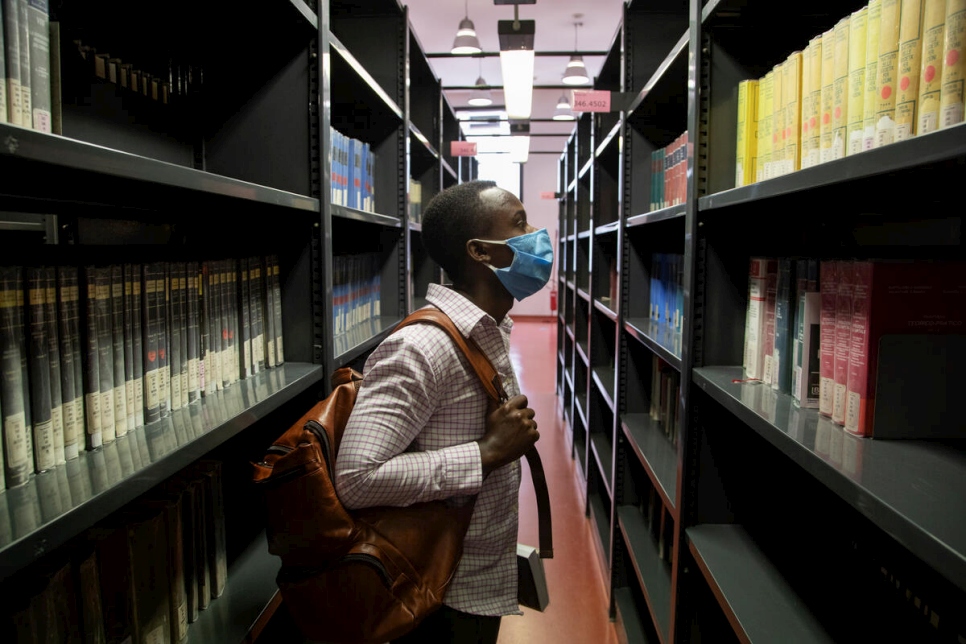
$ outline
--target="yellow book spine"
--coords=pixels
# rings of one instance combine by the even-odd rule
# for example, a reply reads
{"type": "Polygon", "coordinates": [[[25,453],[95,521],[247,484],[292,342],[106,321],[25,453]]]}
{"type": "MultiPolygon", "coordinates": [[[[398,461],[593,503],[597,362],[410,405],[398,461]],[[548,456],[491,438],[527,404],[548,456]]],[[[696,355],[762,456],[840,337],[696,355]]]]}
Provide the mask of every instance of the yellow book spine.
{"type": "Polygon", "coordinates": [[[937,130],[939,126],[939,118],[946,5],[946,0],[925,0],[923,13],[922,48],[922,56],[920,73],[918,102],[919,114],[917,126],[917,134],[925,134],[937,130]]]}
{"type": "Polygon", "coordinates": [[[915,136],[918,117],[917,108],[919,92],[919,80],[921,68],[923,13],[923,0],[902,0],[900,15],[899,77],[896,101],[896,124],[895,141],[905,140],[915,136]]]}
{"type": "Polygon", "coordinates": [[[746,181],[749,183],[755,182],[757,173],[758,117],[758,98],[759,94],[758,90],[759,82],[756,78],[749,81],[748,105],[747,110],[746,120],[749,125],[749,133],[745,142],[745,156],[746,162],[749,166],[745,172],[746,181]]]}
{"type": "Polygon", "coordinates": [[[866,150],[874,148],[876,125],[876,114],[878,98],[878,76],[877,72],[879,47],[881,15],[881,0],[872,0],[868,3],[866,50],[866,73],[865,77],[866,89],[864,101],[863,134],[863,148],[866,150]]]}
{"type": "Polygon", "coordinates": [[[735,187],[740,187],[747,185],[746,172],[750,165],[746,161],[745,150],[746,142],[749,137],[749,127],[747,109],[749,102],[749,81],[739,81],[738,87],[736,141],[735,187]]]}
{"type": "Polygon", "coordinates": [[[784,65],[783,92],[785,97],[784,118],[784,156],[783,169],[786,174],[800,170],[800,160],[802,91],[802,51],[795,51],[790,54],[784,65]]]}
{"type": "Polygon", "coordinates": [[[813,38],[810,42],[810,67],[808,92],[810,107],[810,114],[808,124],[808,168],[817,165],[820,161],[821,144],[820,140],[821,132],[820,124],[822,112],[822,54],[823,40],[821,35],[813,38]]]}
{"type": "Polygon", "coordinates": [[[895,108],[896,104],[900,14],[900,0],[882,0],[877,77],[876,133],[874,147],[880,147],[893,143],[895,134],[895,108]]]}
{"type": "Polygon", "coordinates": [[[839,21],[834,28],[834,43],[833,70],[834,83],[833,90],[832,126],[833,130],[831,159],[840,159],[845,157],[847,135],[848,113],[849,40],[850,30],[850,16],[846,16],[839,21]]]}
{"type": "Polygon", "coordinates": [[[820,164],[831,160],[833,131],[832,126],[833,93],[834,85],[834,30],[827,30],[822,37],[822,79],[821,102],[822,108],[820,130],[820,164]]]}
{"type": "Polygon", "coordinates": [[[774,86],[773,82],[774,72],[770,70],[760,82],[763,89],[759,113],[759,169],[761,173],[761,181],[772,177],[769,173],[771,168],[772,148],[772,115],[774,103],[774,86]]]}
{"type": "Polygon", "coordinates": [[[940,119],[941,127],[948,127],[964,121],[964,79],[966,79],[966,61],[964,49],[966,45],[966,0],[947,0],[945,23],[944,54],[940,103],[940,119]]]}
{"type": "Polygon", "coordinates": [[[850,18],[849,51],[848,106],[847,133],[847,156],[863,151],[865,82],[866,58],[865,52],[867,39],[867,20],[868,6],[853,13],[850,18]]]}
{"type": "Polygon", "coordinates": [[[772,93],[773,97],[772,114],[772,145],[769,178],[780,176],[784,151],[784,140],[782,136],[784,124],[783,117],[784,112],[783,93],[783,62],[774,67],[772,80],[773,86],[772,93]]]}
{"type": "Polygon", "coordinates": [[[799,167],[803,169],[810,167],[809,160],[809,148],[810,144],[809,131],[809,124],[813,116],[810,91],[811,83],[811,61],[813,45],[811,40],[802,53],[802,85],[801,110],[799,167]]]}

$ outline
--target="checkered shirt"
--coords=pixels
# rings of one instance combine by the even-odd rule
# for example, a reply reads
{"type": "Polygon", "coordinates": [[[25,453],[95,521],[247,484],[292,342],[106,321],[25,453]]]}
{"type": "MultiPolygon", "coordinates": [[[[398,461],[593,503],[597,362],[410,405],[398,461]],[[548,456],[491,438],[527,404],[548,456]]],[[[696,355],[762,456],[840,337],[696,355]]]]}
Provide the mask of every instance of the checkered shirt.
{"type": "MultiPolygon", "coordinates": [[[[465,539],[463,557],[444,599],[446,606],[477,615],[518,615],[516,546],[518,534],[518,498],[521,470],[519,460],[491,472],[484,482],[478,439],[484,435],[488,398],[473,368],[445,331],[431,324],[414,324],[394,332],[373,351],[364,368],[364,379],[341,442],[336,465],[336,487],[343,504],[350,509],[381,505],[404,506],[414,503],[479,494],[465,539]]],[[[500,324],[462,295],[442,285],[430,284],[426,300],[447,314],[464,336],[474,339],[499,373],[510,398],[521,393],[508,354],[512,321],[507,315],[500,324]]]]}

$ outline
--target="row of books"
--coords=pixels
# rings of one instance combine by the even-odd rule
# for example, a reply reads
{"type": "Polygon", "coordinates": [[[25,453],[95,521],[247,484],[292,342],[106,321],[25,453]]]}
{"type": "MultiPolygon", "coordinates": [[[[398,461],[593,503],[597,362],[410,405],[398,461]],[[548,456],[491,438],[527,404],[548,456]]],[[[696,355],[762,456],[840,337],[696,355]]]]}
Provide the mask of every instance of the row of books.
{"type": "Polygon", "coordinates": [[[684,319],[683,300],[684,254],[666,253],[654,253],[652,257],[650,279],[650,295],[649,318],[654,321],[667,327],[677,333],[682,333],[684,319]]]}
{"type": "Polygon", "coordinates": [[[374,183],[375,155],[369,143],[351,138],[332,128],[329,155],[331,167],[332,203],[368,212],[375,212],[374,195],[374,183]]]}
{"type": "Polygon", "coordinates": [[[736,187],[782,175],[961,123],[964,117],[964,86],[966,59],[960,54],[966,37],[966,0],[871,0],[866,6],[842,18],[833,28],[812,38],[803,51],[795,51],[761,78],[742,81],[738,88],[736,187]]]}
{"type": "Polygon", "coordinates": [[[188,626],[224,592],[228,578],[224,509],[222,463],[202,459],[95,526],[65,548],[62,556],[53,555],[53,562],[45,564],[41,574],[10,581],[8,631],[17,643],[70,642],[153,644],[183,644],[188,639],[188,626]]]}
{"type": "Polygon", "coordinates": [[[31,473],[45,471],[76,457],[80,451],[100,446],[246,378],[284,363],[278,260],[273,256],[240,259],[112,265],[0,267],[0,409],[4,437],[3,454],[6,487],[25,484],[31,473]]]}
{"type": "Polygon", "coordinates": [[[763,384],[792,395],[797,405],[819,409],[819,413],[857,436],[875,436],[874,415],[880,344],[884,336],[919,334],[961,334],[966,315],[966,262],[857,260],[805,260],[752,258],[749,273],[749,295],[746,322],[744,369],[747,378],[761,380],[763,384]]]}
{"type": "Polygon", "coordinates": [[[199,66],[170,59],[165,69],[155,69],[154,74],[136,64],[112,55],[108,52],[86,43],[79,39],[75,39],[69,52],[73,53],[75,48],[77,54],[90,75],[101,80],[114,84],[121,90],[142,96],[163,104],[197,91],[200,86],[203,73],[199,66]]]}
{"type": "Polygon", "coordinates": [[[333,286],[333,333],[337,336],[347,333],[353,328],[366,323],[381,316],[381,283],[382,255],[373,253],[355,255],[337,255],[332,258],[334,275],[333,286]]]}
{"type": "Polygon", "coordinates": [[[410,179],[409,204],[409,209],[408,216],[411,223],[422,224],[422,188],[420,180],[410,179]]]}
{"type": "Polygon", "coordinates": [[[684,203],[686,199],[687,181],[687,155],[688,133],[684,132],[666,147],[656,150],[651,154],[650,201],[650,210],[656,210],[684,203]]]}
{"type": "Polygon", "coordinates": [[[663,360],[656,355],[653,355],[649,415],[651,419],[660,423],[666,437],[673,445],[677,445],[680,422],[680,411],[678,402],[680,398],[680,372],[674,369],[663,360]]]}
{"type": "MultiPolygon", "coordinates": [[[[59,23],[49,21],[48,0],[3,0],[0,4],[2,27],[0,31],[0,72],[3,76],[0,83],[0,122],[7,122],[23,127],[49,133],[54,131],[53,122],[52,77],[59,79],[59,23]]],[[[57,101],[59,105],[59,93],[55,87],[53,91],[58,94],[57,101]]]]}

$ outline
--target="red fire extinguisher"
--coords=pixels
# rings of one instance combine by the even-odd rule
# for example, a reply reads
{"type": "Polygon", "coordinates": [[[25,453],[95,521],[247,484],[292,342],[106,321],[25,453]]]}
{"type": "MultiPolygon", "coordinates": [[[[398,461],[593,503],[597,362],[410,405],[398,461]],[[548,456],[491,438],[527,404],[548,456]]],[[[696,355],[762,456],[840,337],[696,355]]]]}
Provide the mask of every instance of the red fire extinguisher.
{"type": "Polygon", "coordinates": [[[557,311],[557,291],[554,287],[550,292],[550,304],[551,312],[554,313],[557,311]]]}

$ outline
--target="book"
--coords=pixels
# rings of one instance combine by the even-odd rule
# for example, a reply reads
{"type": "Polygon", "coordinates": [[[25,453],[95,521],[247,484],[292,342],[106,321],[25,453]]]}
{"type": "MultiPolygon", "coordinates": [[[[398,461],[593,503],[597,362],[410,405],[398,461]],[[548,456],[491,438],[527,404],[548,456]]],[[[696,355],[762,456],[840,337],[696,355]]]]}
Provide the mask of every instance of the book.
{"type": "Polygon", "coordinates": [[[18,267],[0,267],[0,370],[2,374],[0,381],[0,411],[2,415],[4,471],[5,487],[9,489],[25,484],[33,467],[32,441],[28,438],[32,429],[27,421],[26,372],[22,367],[24,357],[22,344],[23,332],[22,312],[23,302],[22,268],[18,267]]]}
{"type": "Polygon", "coordinates": [[[764,339],[766,274],[767,270],[767,258],[751,258],[749,265],[749,278],[743,365],[746,378],[751,380],[762,379],[764,374],[761,349],[764,339]]]}
{"type": "Polygon", "coordinates": [[[80,352],[81,337],[78,315],[78,273],[76,267],[60,266],[56,269],[57,288],[56,292],[57,304],[57,318],[60,355],[61,394],[63,410],[64,442],[65,459],[69,460],[77,457],[83,446],[84,421],[83,416],[83,401],[82,362],[80,352]]]}
{"type": "Polygon", "coordinates": [[[940,97],[940,127],[947,127],[961,123],[964,119],[964,82],[966,80],[966,58],[963,54],[966,43],[966,0],[946,0],[943,64],[940,97]]]}
{"type": "Polygon", "coordinates": [[[848,66],[849,70],[848,83],[847,156],[863,151],[864,129],[864,103],[866,91],[865,75],[866,71],[866,53],[867,39],[868,5],[851,14],[850,23],[848,66]]]}
{"type": "Polygon", "coordinates": [[[893,143],[895,136],[895,110],[898,78],[899,54],[900,0],[882,0],[881,7],[877,71],[876,135],[873,147],[880,147],[893,143]]]}
{"type": "Polygon", "coordinates": [[[915,136],[918,117],[919,84],[921,69],[922,35],[924,0],[902,0],[900,15],[899,57],[898,76],[898,91],[896,99],[896,120],[895,141],[905,140],[915,136]]]}
{"type": "Polygon", "coordinates": [[[876,382],[880,342],[886,335],[909,334],[960,334],[966,317],[966,295],[963,278],[966,273],[966,264],[957,262],[893,261],[864,261],[855,263],[853,286],[851,330],[845,430],[861,436],[874,436],[876,382]]]}
{"type": "Polygon", "coordinates": [[[916,127],[917,134],[926,134],[939,129],[939,122],[944,45],[946,0],[923,0],[923,18],[921,64],[919,83],[918,107],[919,111],[916,127]]]}
{"type": "Polygon", "coordinates": [[[114,417],[115,437],[124,436],[128,430],[128,424],[127,401],[128,397],[125,362],[124,311],[124,283],[121,264],[112,264],[106,269],[110,283],[110,339],[112,346],[113,368],[113,381],[114,417]]]}
{"type": "Polygon", "coordinates": [[[784,105],[783,122],[783,174],[787,174],[801,169],[801,126],[803,102],[802,97],[802,91],[803,52],[794,50],[787,58],[783,67],[783,101],[784,105]]]}
{"type": "Polygon", "coordinates": [[[51,58],[50,45],[50,33],[48,9],[48,0],[27,0],[27,13],[30,59],[31,122],[33,129],[47,133],[52,133],[52,105],[50,67],[51,58]]]}
{"type": "Polygon", "coordinates": [[[848,138],[848,97],[850,37],[850,28],[851,16],[845,16],[834,26],[833,81],[832,129],[832,145],[831,160],[845,158],[848,138]]]}
{"type": "Polygon", "coordinates": [[[84,372],[84,397],[86,413],[86,444],[88,449],[96,449],[103,444],[100,386],[100,367],[97,322],[97,270],[95,266],[89,265],[84,267],[84,299],[84,333],[83,342],[85,350],[83,354],[85,367],[84,372]]]}
{"type": "Polygon", "coordinates": [[[19,0],[3,0],[2,7],[4,36],[6,76],[7,122],[20,126],[24,126],[24,115],[22,102],[23,96],[21,85],[21,59],[20,30],[19,25],[20,19],[19,0]]]}
{"type": "Polygon", "coordinates": [[[144,332],[142,349],[144,386],[144,416],[145,424],[156,422],[161,417],[160,394],[160,362],[158,357],[160,328],[158,300],[162,297],[161,270],[158,263],[149,263],[142,266],[143,283],[142,316],[144,332]]]}
{"type": "Polygon", "coordinates": [[[822,34],[822,66],[821,77],[822,81],[821,100],[820,145],[819,163],[824,163],[832,160],[833,124],[832,116],[834,99],[835,46],[834,29],[829,29],[822,34]]]}
{"type": "Polygon", "coordinates": [[[46,280],[43,267],[32,266],[25,269],[24,274],[27,293],[27,326],[29,362],[30,402],[32,421],[34,471],[40,472],[52,469],[56,464],[52,410],[50,372],[50,345],[47,334],[48,328],[45,320],[46,298],[46,280]]]}
{"type": "Polygon", "coordinates": [[[852,301],[854,282],[854,262],[849,260],[839,262],[836,279],[837,286],[836,299],[834,360],[834,386],[832,416],[832,421],[838,425],[844,425],[845,417],[851,343],[852,301]]]}
{"type": "Polygon", "coordinates": [[[881,17],[881,0],[870,0],[868,5],[866,35],[866,52],[865,91],[863,117],[863,149],[868,150],[874,147],[876,127],[876,113],[878,102],[878,59],[881,17]]]}
{"type": "Polygon", "coordinates": [[[50,395],[53,448],[55,465],[66,463],[65,440],[65,422],[63,390],[61,347],[58,316],[57,279],[56,267],[44,265],[43,270],[45,297],[44,321],[47,326],[46,332],[48,343],[50,395]]]}
{"type": "Polygon", "coordinates": [[[832,260],[823,260],[820,265],[820,283],[821,303],[820,326],[820,390],[819,411],[821,415],[831,417],[834,405],[835,361],[835,331],[836,307],[838,288],[838,274],[839,262],[832,260]]]}

